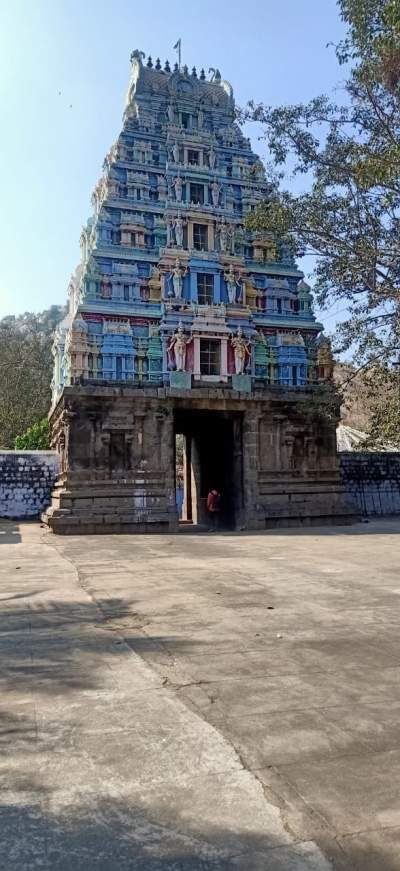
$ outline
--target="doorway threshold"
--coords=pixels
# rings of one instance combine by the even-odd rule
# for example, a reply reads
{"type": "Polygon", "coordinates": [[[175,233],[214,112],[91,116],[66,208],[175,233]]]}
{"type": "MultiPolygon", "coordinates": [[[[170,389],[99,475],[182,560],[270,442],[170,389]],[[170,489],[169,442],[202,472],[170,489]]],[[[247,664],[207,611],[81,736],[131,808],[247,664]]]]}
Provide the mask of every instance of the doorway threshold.
{"type": "Polygon", "coordinates": [[[178,530],[179,533],[187,533],[191,534],[204,533],[209,531],[209,527],[205,524],[196,524],[191,521],[181,520],[183,521],[179,521],[178,530]]]}

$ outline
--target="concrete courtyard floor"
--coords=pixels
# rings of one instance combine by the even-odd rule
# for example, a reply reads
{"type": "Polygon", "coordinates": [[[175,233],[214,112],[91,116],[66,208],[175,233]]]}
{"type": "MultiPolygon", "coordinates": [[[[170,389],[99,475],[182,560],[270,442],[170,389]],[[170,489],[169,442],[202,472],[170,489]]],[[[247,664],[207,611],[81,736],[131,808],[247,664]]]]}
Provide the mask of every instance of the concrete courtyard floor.
{"type": "Polygon", "coordinates": [[[0,868],[4,871],[82,871],[324,871],[353,868],[362,871],[400,871],[400,716],[399,565],[400,519],[339,528],[229,535],[55,537],[35,523],[0,523],[0,868]]]}

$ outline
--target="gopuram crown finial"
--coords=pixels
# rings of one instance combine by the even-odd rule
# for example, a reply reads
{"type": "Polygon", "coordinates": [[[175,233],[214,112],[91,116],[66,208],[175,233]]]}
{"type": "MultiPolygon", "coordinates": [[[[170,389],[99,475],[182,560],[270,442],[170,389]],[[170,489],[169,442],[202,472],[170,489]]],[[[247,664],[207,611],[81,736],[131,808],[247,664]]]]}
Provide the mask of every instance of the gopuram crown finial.
{"type": "Polygon", "coordinates": [[[152,68],[153,66],[153,64],[151,56],[149,54],[147,62],[147,66],[148,68],[152,68]]]}
{"type": "Polygon", "coordinates": [[[170,65],[168,60],[167,59],[164,66],[164,70],[166,73],[170,73],[170,65]]]}
{"type": "Polygon", "coordinates": [[[218,68],[209,68],[208,72],[211,74],[210,81],[211,82],[220,82],[221,80],[221,74],[218,68]]]}
{"type": "Polygon", "coordinates": [[[156,60],[155,69],[159,71],[161,70],[161,64],[159,56],[156,60]]]}
{"type": "Polygon", "coordinates": [[[137,49],[133,50],[130,56],[130,57],[131,64],[135,58],[141,62],[145,57],[145,53],[144,52],[137,49]]]}

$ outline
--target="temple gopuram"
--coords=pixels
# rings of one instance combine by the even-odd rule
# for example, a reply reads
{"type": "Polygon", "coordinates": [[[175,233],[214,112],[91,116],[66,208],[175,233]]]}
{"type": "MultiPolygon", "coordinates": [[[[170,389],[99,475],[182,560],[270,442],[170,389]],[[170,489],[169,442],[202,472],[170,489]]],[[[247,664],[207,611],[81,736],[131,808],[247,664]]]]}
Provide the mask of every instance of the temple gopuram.
{"type": "Polygon", "coordinates": [[[210,487],[221,491],[221,525],[228,529],[263,529],[279,525],[347,521],[352,514],[344,499],[336,458],[335,413],[325,411],[323,383],[330,380],[333,366],[330,348],[313,313],[312,294],[288,247],[277,238],[246,230],[246,216],[273,193],[262,164],[236,122],[232,86],[215,69],[208,79],[203,71],[145,60],[142,52],[134,51],[121,133],[105,158],[102,176],[93,193],[93,215],[81,233],[81,260],[69,284],[69,312],[58,328],[54,344],[55,366],[51,414],[52,444],[60,452],[61,470],[45,520],[56,533],[87,533],[175,531],[181,524],[201,528],[206,519],[206,499],[210,487]]]}

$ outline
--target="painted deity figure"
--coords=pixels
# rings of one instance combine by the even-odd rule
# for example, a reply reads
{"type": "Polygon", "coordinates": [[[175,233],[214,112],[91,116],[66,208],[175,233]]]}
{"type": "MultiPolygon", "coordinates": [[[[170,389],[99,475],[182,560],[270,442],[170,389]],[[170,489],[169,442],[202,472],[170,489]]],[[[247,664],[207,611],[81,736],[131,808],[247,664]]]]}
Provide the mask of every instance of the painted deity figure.
{"type": "Polygon", "coordinates": [[[280,243],[280,259],[283,263],[288,264],[292,264],[294,261],[293,250],[291,246],[284,243],[280,243]]]}
{"type": "Polygon", "coordinates": [[[225,205],[226,209],[232,212],[234,209],[234,193],[232,185],[229,185],[226,191],[225,205]]]}
{"type": "Polygon", "coordinates": [[[220,249],[223,253],[227,250],[228,240],[228,230],[226,225],[224,221],[222,221],[219,226],[219,241],[220,249]]]}
{"type": "Polygon", "coordinates": [[[236,301],[237,292],[237,288],[240,287],[240,283],[237,281],[232,262],[229,267],[229,270],[224,272],[224,278],[226,282],[227,286],[229,303],[233,305],[236,301]]]}
{"type": "Polygon", "coordinates": [[[271,240],[266,240],[264,246],[265,258],[266,262],[272,262],[276,260],[276,244],[271,240]]]}
{"type": "Polygon", "coordinates": [[[245,235],[243,227],[239,225],[234,231],[234,240],[238,247],[241,248],[243,247],[245,239],[245,235]]]}
{"type": "Polygon", "coordinates": [[[173,184],[175,191],[176,200],[179,202],[183,201],[182,200],[182,195],[183,185],[182,180],[179,175],[174,180],[173,184]]]}
{"type": "Polygon", "coordinates": [[[212,145],[209,152],[209,165],[211,169],[214,169],[216,165],[216,159],[217,159],[215,150],[214,149],[212,145]]]}
{"type": "Polygon", "coordinates": [[[174,296],[177,300],[182,298],[183,283],[183,279],[187,273],[187,268],[185,269],[182,268],[179,258],[176,258],[174,267],[171,271],[173,287],[174,296]]]}
{"type": "Polygon", "coordinates": [[[183,328],[182,322],[180,321],[176,332],[172,337],[167,350],[173,352],[174,355],[176,371],[185,371],[186,361],[186,349],[188,344],[192,341],[192,337],[186,338],[183,328]]]}
{"type": "Polygon", "coordinates": [[[204,121],[204,115],[203,108],[200,106],[198,114],[198,128],[200,131],[203,127],[204,121]]]}
{"type": "Polygon", "coordinates": [[[178,164],[179,163],[180,153],[179,145],[177,141],[175,141],[172,149],[172,153],[174,162],[178,164]]]}
{"type": "Polygon", "coordinates": [[[219,204],[219,200],[221,187],[219,183],[215,180],[214,181],[211,186],[211,191],[213,204],[216,208],[219,204]]]}
{"type": "Polygon", "coordinates": [[[176,245],[180,248],[184,247],[183,246],[183,222],[179,213],[175,220],[174,225],[176,245]]]}
{"type": "Polygon", "coordinates": [[[167,114],[169,122],[172,124],[174,123],[175,117],[174,108],[172,103],[169,103],[168,107],[167,108],[167,114]]]}
{"type": "Polygon", "coordinates": [[[157,265],[151,266],[149,280],[150,300],[160,300],[162,296],[163,284],[163,277],[161,272],[157,265]]]}
{"type": "Polygon", "coordinates": [[[239,327],[236,335],[231,340],[231,345],[234,351],[235,367],[235,371],[237,375],[244,374],[245,365],[247,356],[250,356],[250,346],[243,334],[241,327],[239,327]]]}

